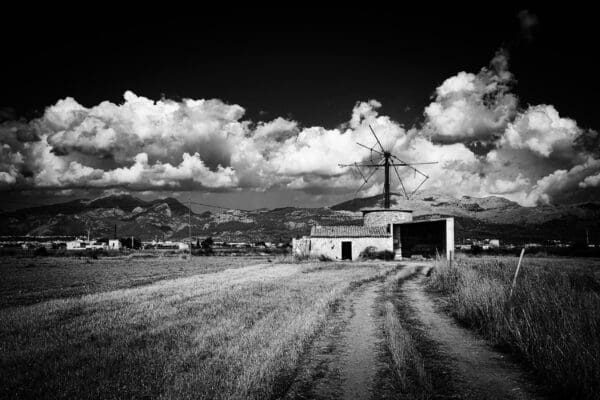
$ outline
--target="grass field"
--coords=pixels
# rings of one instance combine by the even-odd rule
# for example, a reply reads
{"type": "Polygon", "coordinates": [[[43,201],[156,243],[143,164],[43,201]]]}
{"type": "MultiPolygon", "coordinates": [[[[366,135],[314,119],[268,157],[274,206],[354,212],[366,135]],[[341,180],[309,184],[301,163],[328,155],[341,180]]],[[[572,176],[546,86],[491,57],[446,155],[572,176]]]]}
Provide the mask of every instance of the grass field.
{"type": "Polygon", "coordinates": [[[517,257],[489,257],[485,258],[461,258],[452,264],[440,263],[433,273],[429,284],[431,289],[442,292],[449,299],[448,310],[461,322],[479,331],[494,343],[512,351],[534,370],[542,383],[561,398],[597,398],[600,388],[600,261],[591,259],[530,259],[526,257],[523,262],[515,290],[511,299],[510,288],[517,263],[517,257]]]}
{"type": "Polygon", "coordinates": [[[81,270],[74,271],[75,265],[48,267],[3,266],[2,296],[5,308],[0,311],[0,398],[163,398],[167,399],[272,398],[285,388],[306,345],[324,321],[330,310],[351,288],[362,282],[380,278],[394,271],[397,264],[357,263],[283,264],[269,263],[244,266],[232,259],[210,260],[199,258],[196,265],[184,260],[167,260],[169,266],[161,265],[165,260],[140,260],[141,266],[126,260],[117,265],[102,264],[80,265],[81,270]],[[46,299],[42,288],[49,288],[56,298],[33,303],[27,292],[35,293],[35,301],[46,299]],[[38,280],[19,293],[16,287],[33,276],[38,280]],[[91,289],[61,290],[62,286],[88,284],[91,289]],[[12,295],[19,297],[20,306],[6,307],[12,295]],[[15,271],[22,273],[17,277],[11,276],[15,271]],[[146,279],[144,286],[137,286],[146,279]]]}
{"type": "Polygon", "coordinates": [[[267,261],[263,259],[208,257],[196,257],[186,260],[179,257],[115,257],[94,259],[85,257],[0,257],[0,309],[12,306],[27,305],[50,299],[63,298],[146,285],[163,280],[221,271],[225,269],[246,266],[267,261]]]}

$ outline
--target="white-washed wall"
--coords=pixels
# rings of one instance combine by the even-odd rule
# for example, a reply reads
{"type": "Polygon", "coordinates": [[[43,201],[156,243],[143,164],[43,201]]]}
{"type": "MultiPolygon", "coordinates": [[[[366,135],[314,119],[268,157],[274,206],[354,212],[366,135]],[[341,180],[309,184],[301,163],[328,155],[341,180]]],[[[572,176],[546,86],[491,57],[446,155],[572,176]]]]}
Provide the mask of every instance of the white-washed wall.
{"type": "Polygon", "coordinates": [[[386,250],[393,251],[393,243],[391,235],[390,237],[378,238],[369,237],[363,238],[322,238],[314,237],[310,238],[310,254],[317,257],[323,255],[335,260],[341,260],[341,243],[349,240],[352,244],[352,259],[354,260],[358,259],[360,253],[366,248],[370,246],[376,247],[378,251],[386,250]]]}
{"type": "Polygon", "coordinates": [[[298,239],[292,239],[292,244],[293,254],[296,256],[302,257],[307,256],[310,254],[310,239],[308,238],[302,238],[298,239]]]}
{"type": "Polygon", "coordinates": [[[454,258],[455,243],[454,222],[454,218],[447,218],[446,221],[446,257],[449,261],[454,258]]]}

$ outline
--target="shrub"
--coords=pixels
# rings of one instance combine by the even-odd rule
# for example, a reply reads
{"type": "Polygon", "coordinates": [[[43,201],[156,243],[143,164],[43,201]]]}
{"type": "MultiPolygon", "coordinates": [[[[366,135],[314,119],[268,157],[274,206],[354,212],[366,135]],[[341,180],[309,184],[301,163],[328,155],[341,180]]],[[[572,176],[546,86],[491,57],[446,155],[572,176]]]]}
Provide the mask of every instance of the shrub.
{"type": "Polygon", "coordinates": [[[50,255],[45,247],[37,247],[34,252],[34,256],[39,256],[44,257],[50,255]]]}
{"type": "Polygon", "coordinates": [[[386,250],[379,251],[376,247],[372,246],[368,246],[360,253],[359,257],[360,259],[371,260],[379,259],[380,260],[393,260],[395,256],[394,252],[386,250]]]}

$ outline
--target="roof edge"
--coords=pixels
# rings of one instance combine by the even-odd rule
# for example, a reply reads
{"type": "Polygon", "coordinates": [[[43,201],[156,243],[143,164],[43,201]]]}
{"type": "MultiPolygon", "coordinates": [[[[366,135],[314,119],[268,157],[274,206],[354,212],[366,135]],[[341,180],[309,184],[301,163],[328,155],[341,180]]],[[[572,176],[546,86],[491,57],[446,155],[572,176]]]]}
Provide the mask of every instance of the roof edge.
{"type": "Polygon", "coordinates": [[[414,210],[404,209],[390,208],[370,207],[365,207],[367,208],[363,208],[359,209],[364,213],[373,212],[380,212],[384,211],[389,212],[389,211],[396,212],[405,212],[412,213],[413,211],[414,210]]]}

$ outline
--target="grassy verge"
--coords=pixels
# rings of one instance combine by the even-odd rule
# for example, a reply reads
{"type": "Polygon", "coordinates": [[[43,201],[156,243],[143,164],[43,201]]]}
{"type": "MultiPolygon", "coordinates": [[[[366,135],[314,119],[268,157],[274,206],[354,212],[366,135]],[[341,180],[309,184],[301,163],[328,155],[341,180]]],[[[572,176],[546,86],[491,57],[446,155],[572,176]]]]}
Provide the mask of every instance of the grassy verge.
{"type": "MultiPolygon", "coordinates": [[[[411,334],[403,325],[402,320],[406,321],[399,314],[393,302],[387,299],[384,304],[384,319],[383,328],[385,336],[385,341],[393,362],[393,366],[400,385],[401,391],[413,399],[422,399],[429,398],[431,393],[431,378],[425,369],[424,362],[413,338],[411,334]]],[[[398,301],[398,297],[395,291],[402,282],[417,271],[412,268],[406,268],[387,281],[384,288],[386,297],[398,301]]]]}
{"type": "Polygon", "coordinates": [[[340,269],[338,263],[329,268],[315,268],[309,264],[297,265],[258,265],[160,282],[142,287],[98,293],[77,298],[53,300],[33,305],[0,310],[0,398],[105,398],[262,399],[275,396],[293,373],[306,344],[324,321],[331,307],[356,283],[383,276],[394,269],[395,265],[353,264],[340,269]]]}
{"type": "Polygon", "coordinates": [[[447,295],[450,311],[458,320],[479,331],[496,344],[507,348],[516,354],[535,371],[541,382],[562,398],[596,398],[600,388],[600,285],[597,272],[583,265],[586,261],[564,261],[524,260],[515,293],[509,298],[510,287],[516,265],[516,258],[499,257],[483,259],[459,259],[451,265],[439,263],[429,280],[429,287],[447,295]]]}
{"type": "Polygon", "coordinates": [[[416,386],[427,390],[431,385],[424,368],[424,364],[420,354],[417,350],[412,338],[402,325],[394,305],[388,301],[385,305],[385,317],[384,328],[386,336],[386,342],[391,353],[394,364],[403,392],[407,392],[416,386]]]}

